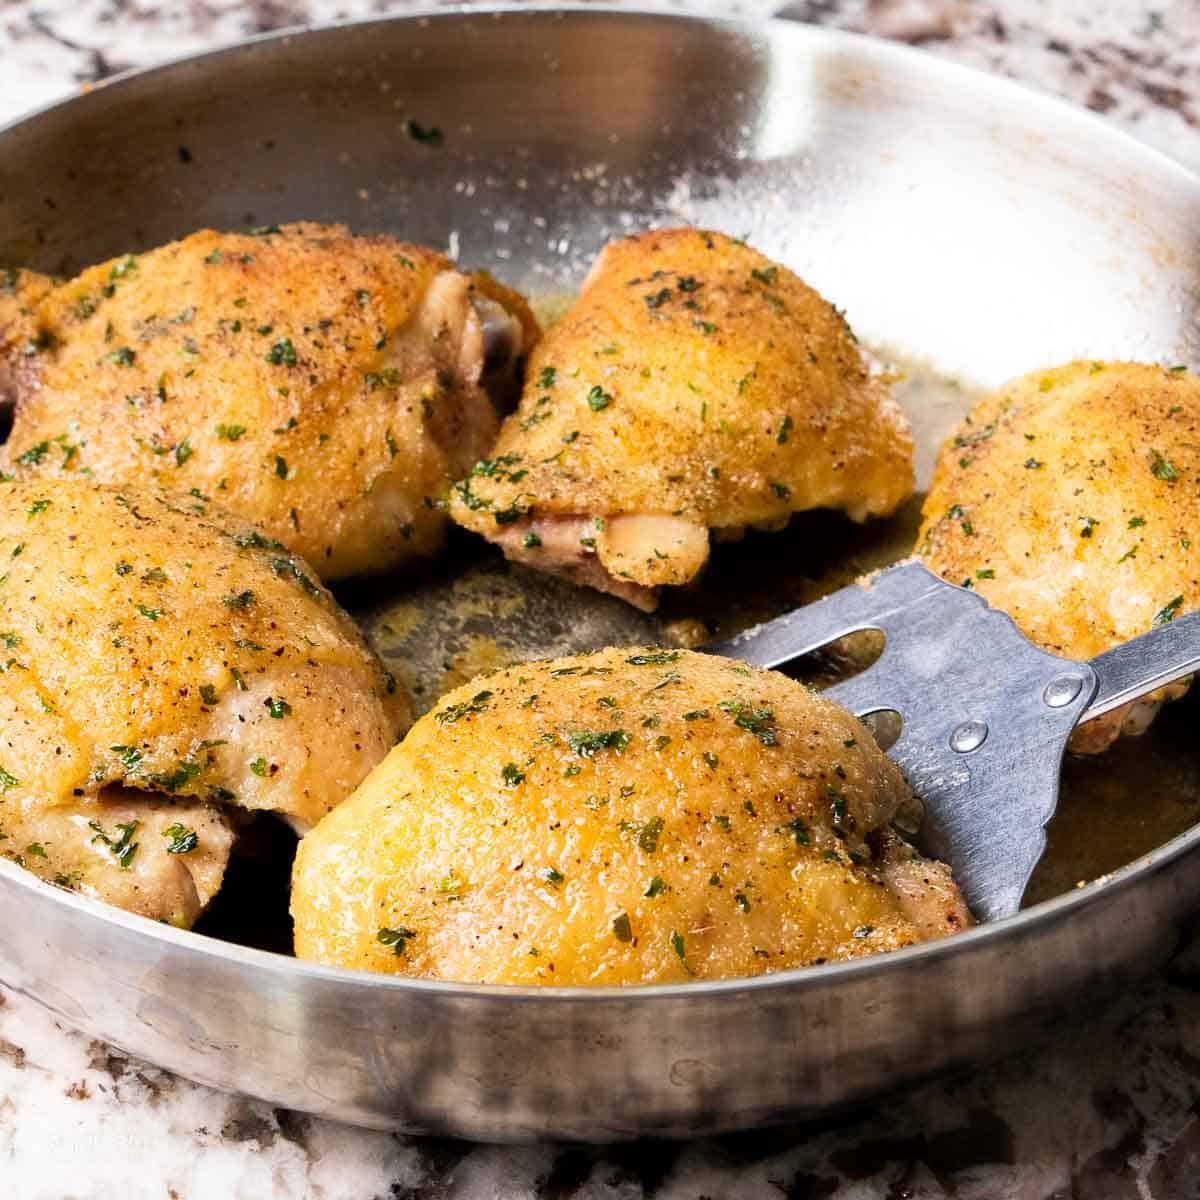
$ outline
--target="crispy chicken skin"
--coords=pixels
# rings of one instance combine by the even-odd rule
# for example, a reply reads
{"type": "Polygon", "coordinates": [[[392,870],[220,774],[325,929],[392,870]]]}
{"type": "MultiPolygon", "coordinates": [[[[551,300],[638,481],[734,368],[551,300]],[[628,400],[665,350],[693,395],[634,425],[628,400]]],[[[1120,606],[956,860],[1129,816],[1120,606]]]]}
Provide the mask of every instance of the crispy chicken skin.
{"type": "Polygon", "coordinates": [[[306,564],[242,521],[156,490],[111,488],[75,480],[22,480],[0,483],[0,537],[3,663],[0,679],[0,852],[46,878],[155,918],[190,925],[217,889],[232,838],[226,808],[273,810],[304,831],[349,794],[384,756],[410,718],[409,703],[306,564]]]}
{"type": "Polygon", "coordinates": [[[850,714],[781,675],[689,651],[626,648],[514,667],[476,680],[446,695],[347,801],[301,841],[294,871],[292,902],[298,956],[326,963],[443,979],[530,984],[632,984],[741,976],[875,953],[961,929],[972,921],[944,865],[921,861],[889,831],[890,818],[912,797],[899,771],[850,714]]]}
{"type": "Polygon", "coordinates": [[[892,513],[913,488],[911,435],[884,379],[872,376],[842,315],[786,268],[719,233],[677,228],[611,242],[598,258],[577,301],[547,333],[532,357],[519,410],[505,420],[491,456],[455,487],[450,508],[456,521],[500,544],[507,556],[623,597],[642,608],[653,609],[657,587],[691,581],[709,557],[709,533],[733,532],[747,525],[781,528],[794,512],[821,507],[844,509],[854,520],[892,513]]]}
{"type": "MultiPolygon", "coordinates": [[[[1008,612],[1027,637],[1050,652],[1085,659],[1200,606],[1200,381],[1185,372],[1135,363],[1077,362],[1020,377],[982,401],[943,448],[924,508],[918,552],[932,569],[953,583],[974,587],[993,605],[1008,612]]],[[[1121,733],[1143,732],[1163,700],[1182,693],[1187,685],[1178,684],[1079,728],[1070,746],[1081,753],[1102,750],[1121,733]]]]}
{"type": "Polygon", "coordinates": [[[440,254],[387,237],[352,237],[341,227],[296,224],[249,236],[202,231],[147,253],[102,263],[59,287],[25,273],[11,273],[11,294],[0,310],[0,386],[16,396],[15,427],[0,456],[3,469],[58,478],[84,474],[103,482],[155,484],[179,493],[193,490],[254,521],[308,559],[325,580],[389,569],[439,549],[447,520],[440,503],[448,485],[491,446],[499,420],[485,385],[508,386],[512,362],[538,334],[524,301],[486,276],[467,278],[440,254]]]}

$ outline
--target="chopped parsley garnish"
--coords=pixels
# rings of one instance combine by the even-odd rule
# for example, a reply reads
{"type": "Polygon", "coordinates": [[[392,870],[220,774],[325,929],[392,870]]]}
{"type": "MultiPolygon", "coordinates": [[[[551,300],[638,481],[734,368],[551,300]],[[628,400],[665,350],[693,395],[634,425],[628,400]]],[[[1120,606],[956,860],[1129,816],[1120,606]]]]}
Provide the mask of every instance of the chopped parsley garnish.
{"type": "Polygon", "coordinates": [[[1178,473],[1170,461],[1157,450],[1152,450],[1152,456],[1151,471],[1155,478],[1163,481],[1174,482],[1178,479],[1178,473]]]}
{"type": "Polygon", "coordinates": [[[777,738],[774,726],[775,720],[771,707],[756,707],[738,700],[727,700],[719,702],[718,708],[733,715],[735,725],[755,735],[764,746],[773,746],[777,744],[777,738]]]}
{"type": "Polygon", "coordinates": [[[250,763],[250,769],[252,773],[259,777],[266,777],[268,773],[268,766],[265,758],[259,756],[250,763]]]}
{"type": "Polygon", "coordinates": [[[515,763],[508,763],[503,766],[501,773],[502,779],[505,785],[511,787],[516,786],[525,781],[526,775],[515,763]]]}
{"type": "Polygon", "coordinates": [[[151,621],[157,622],[163,614],[163,610],[147,606],[139,603],[135,606],[137,610],[142,616],[151,621]]]}
{"type": "Polygon", "coordinates": [[[238,441],[247,431],[246,427],[239,424],[218,424],[215,428],[215,432],[218,439],[234,442],[238,441]]]}
{"type": "Polygon", "coordinates": [[[601,411],[613,403],[613,399],[612,395],[604,391],[599,385],[595,385],[590,390],[587,396],[587,402],[590,409],[595,412],[601,411]]]}
{"type": "Polygon", "coordinates": [[[623,753],[629,742],[629,735],[621,729],[602,731],[577,730],[567,733],[568,746],[577,754],[586,757],[591,757],[603,750],[614,749],[623,753]]]}
{"type": "Polygon", "coordinates": [[[1099,524],[1098,520],[1090,516],[1084,516],[1077,518],[1081,523],[1081,528],[1078,535],[1082,538],[1091,538],[1095,527],[1099,524]]]}
{"type": "Polygon", "coordinates": [[[196,849],[198,842],[198,836],[195,830],[185,827],[180,823],[176,822],[163,831],[163,836],[170,839],[170,843],[167,847],[167,853],[177,855],[186,854],[196,849]]]}
{"type": "Polygon", "coordinates": [[[298,357],[294,346],[290,338],[284,337],[275,342],[264,358],[272,365],[284,365],[288,367],[293,367],[297,365],[298,357]]]}
{"type": "Polygon", "coordinates": [[[655,652],[634,655],[626,659],[627,664],[638,666],[649,665],[662,665],[676,662],[680,656],[680,651],[659,651],[655,652]]]}
{"type": "Polygon", "coordinates": [[[565,875],[555,867],[552,866],[541,869],[538,873],[538,877],[551,886],[558,887],[565,879],[565,875]]]}
{"type": "Polygon", "coordinates": [[[1132,516],[1128,522],[1127,527],[1131,529],[1144,526],[1146,522],[1144,518],[1140,516],[1132,516]]]}
{"type": "Polygon", "coordinates": [[[96,833],[92,839],[93,843],[99,842],[106,846],[114,856],[121,869],[129,869],[140,844],[132,840],[140,823],[136,820],[126,823],[118,823],[115,827],[120,835],[115,839],[105,834],[101,825],[96,820],[89,820],[88,825],[96,833]]]}
{"type": "Polygon", "coordinates": [[[807,829],[802,819],[796,818],[790,822],[776,827],[777,832],[792,834],[797,845],[809,845],[809,837],[807,829]]]}
{"type": "Polygon", "coordinates": [[[414,118],[409,118],[405,126],[408,136],[419,143],[435,148],[442,146],[444,142],[444,131],[436,125],[424,126],[414,118]]]}
{"type": "Polygon", "coordinates": [[[790,433],[793,428],[793,421],[790,415],[785,415],[780,424],[776,437],[776,443],[782,445],[788,442],[790,433]]]}
{"type": "Polygon", "coordinates": [[[48,441],[44,441],[30,447],[19,456],[17,461],[24,465],[34,465],[38,464],[48,451],[50,447],[48,441]]]}
{"type": "Polygon", "coordinates": [[[282,719],[291,714],[292,709],[289,703],[283,698],[268,697],[264,702],[265,707],[268,709],[269,715],[272,719],[282,719]]]}
{"type": "Polygon", "coordinates": [[[539,535],[531,531],[525,534],[523,540],[523,544],[525,548],[536,548],[542,546],[542,540],[539,535]]]}
{"type": "Polygon", "coordinates": [[[619,828],[624,832],[634,836],[639,849],[644,853],[653,854],[657,852],[659,845],[659,839],[665,826],[664,819],[660,816],[655,816],[640,824],[633,821],[623,820],[618,823],[619,828]]]}
{"type": "Polygon", "coordinates": [[[743,913],[749,913],[751,906],[746,894],[740,890],[735,892],[734,899],[737,906],[743,913]]]}
{"type": "Polygon", "coordinates": [[[649,898],[656,898],[664,893],[667,889],[667,885],[665,881],[661,876],[655,875],[651,879],[643,896],[649,898]]]}
{"type": "Polygon", "coordinates": [[[218,704],[218,695],[215,686],[211,684],[203,684],[200,688],[200,692],[202,700],[205,705],[212,706],[218,704]]]}
{"type": "Polygon", "coordinates": [[[14,787],[19,786],[20,780],[3,768],[0,768],[0,791],[6,791],[14,787]]]}
{"type": "Polygon", "coordinates": [[[137,359],[137,353],[128,346],[122,346],[103,356],[102,361],[107,361],[123,367],[132,367],[137,359]]]}
{"type": "Polygon", "coordinates": [[[632,929],[629,916],[625,913],[621,913],[612,920],[612,931],[617,940],[623,943],[629,943],[632,939],[632,929]]]}
{"type": "Polygon", "coordinates": [[[249,590],[245,590],[239,593],[228,595],[222,598],[223,605],[234,610],[245,610],[256,604],[255,594],[249,590]]]}
{"type": "Polygon", "coordinates": [[[386,946],[390,946],[397,957],[405,954],[408,941],[416,937],[416,931],[403,927],[394,928],[382,927],[377,930],[377,941],[386,946]]]}
{"type": "Polygon", "coordinates": [[[175,446],[175,460],[177,468],[182,467],[195,453],[186,437],[175,446]]]}
{"type": "Polygon", "coordinates": [[[382,371],[365,373],[364,378],[370,391],[397,387],[401,381],[401,376],[399,370],[395,368],[388,368],[382,371]]]}
{"type": "Polygon", "coordinates": [[[1175,619],[1183,603],[1183,595],[1178,595],[1170,601],[1153,617],[1152,628],[1156,628],[1166,625],[1175,619]]]}
{"type": "Polygon", "coordinates": [[[689,975],[694,973],[688,963],[686,956],[684,937],[678,931],[673,931],[670,935],[670,943],[674,952],[679,960],[684,969],[689,975]]]}
{"type": "Polygon", "coordinates": [[[442,725],[454,723],[470,715],[487,711],[487,702],[494,694],[489,690],[484,690],[475,694],[470,700],[459,702],[435,714],[435,719],[442,725]]]}

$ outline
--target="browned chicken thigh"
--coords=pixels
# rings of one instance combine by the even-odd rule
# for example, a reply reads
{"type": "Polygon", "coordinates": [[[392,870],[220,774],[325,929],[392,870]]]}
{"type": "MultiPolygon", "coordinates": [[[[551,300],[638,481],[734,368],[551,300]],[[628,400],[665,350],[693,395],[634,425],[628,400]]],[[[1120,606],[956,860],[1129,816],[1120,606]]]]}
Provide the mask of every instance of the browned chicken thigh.
{"type": "Polygon", "coordinates": [[[517,666],[478,679],[446,695],[347,801],[302,840],[295,866],[292,903],[298,956],[326,963],[444,979],[529,984],[634,984],[743,976],[880,952],[964,929],[972,920],[946,866],[922,859],[890,829],[891,820],[913,800],[901,773],[850,714],[783,675],[688,651],[628,648],[517,666]]]}
{"type": "Polygon", "coordinates": [[[0,297],[0,383],[16,400],[15,427],[0,459],[7,472],[147,485],[198,495],[251,519],[309,560],[325,580],[388,569],[437,550],[447,524],[441,501],[449,484],[490,448],[499,422],[491,391],[508,390],[514,362],[536,337],[537,327],[521,299],[486,276],[467,277],[440,254],[387,237],[353,237],[340,227],[298,224],[242,235],[199,231],[179,242],[95,266],[61,286],[25,272],[8,272],[9,296],[0,297]]]}
{"type": "Polygon", "coordinates": [[[46,879],[157,919],[189,926],[219,887],[232,839],[229,811],[273,810],[303,832],[355,789],[411,719],[409,702],[305,563],[253,527],[185,498],[178,502],[153,489],[113,489],[81,480],[10,480],[0,484],[0,541],[3,662],[0,678],[0,852],[46,879]]]}
{"type": "MultiPolygon", "coordinates": [[[[1200,606],[1200,380],[1183,370],[1125,362],[1078,362],[1021,376],[981,402],[943,448],[924,508],[918,551],[929,566],[951,582],[978,590],[991,604],[1008,612],[1027,637],[1050,652],[1084,660],[1200,606]]],[[[1164,700],[1183,693],[1187,684],[1175,685],[1078,728],[1070,747],[1079,752],[1104,750],[1120,733],[1142,733],[1164,700]]]]}
{"type": "Polygon", "coordinates": [[[655,607],[657,588],[693,580],[709,556],[709,537],[738,536],[745,527],[782,528],[794,512],[821,507],[842,509],[856,520],[891,513],[913,490],[910,432],[883,379],[871,374],[842,315],[786,268],[722,234],[677,228],[613,242],[603,250],[573,307],[549,330],[532,357],[520,408],[505,421],[490,456],[454,487],[450,509],[456,521],[499,544],[508,557],[618,595],[646,610],[655,607]]]}

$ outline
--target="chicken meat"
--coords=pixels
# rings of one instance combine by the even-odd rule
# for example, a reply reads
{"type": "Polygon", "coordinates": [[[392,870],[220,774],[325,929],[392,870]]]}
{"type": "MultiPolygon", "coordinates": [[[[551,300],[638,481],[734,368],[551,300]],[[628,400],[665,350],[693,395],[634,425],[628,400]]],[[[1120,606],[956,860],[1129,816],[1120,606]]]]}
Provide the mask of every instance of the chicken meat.
{"type": "Polygon", "coordinates": [[[3,665],[0,669],[0,852],[43,878],[153,918],[190,926],[219,886],[233,836],[230,813],[269,809],[304,832],[355,789],[410,721],[410,703],[306,564],[255,528],[185,497],[181,502],[153,489],[117,489],[81,480],[8,480],[0,484],[0,539],[3,665]]]}
{"type": "Polygon", "coordinates": [[[157,486],[199,495],[252,520],[307,559],[326,581],[396,567],[440,548],[447,522],[442,499],[449,484],[490,448],[500,421],[493,398],[512,390],[514,365],[537,335],[537,326],[521,298],[484,274],[467,277],[440,254],[384,236],[354,237],[342,228],[299,223],[243,235],[202,231],[158,249],[100,264],[61,286],[27,272],[7,272],[7,296],[0,297],[0,389],[16,401],[14,429],[0,457],[7,472],[157,486]]]}
{"type": "Polygon", "coordinates": [[[551,327],[531,358],[519,410],[506,419],[491,454],[455,485],[450,504],[454,520],[499,544],[508,557],[623,597],[644,610],[655,607],[657,588],[690,582],[708,559],[710,537],[737,536],[746,526],[780,529],[794,512],[815,508],[843,509],[854,521],[891,514],[913,489],[911,434],[885,379],[871,373],[842,314],[791,272],[739,241],[703,230],[677,229],[644,234],[609,244],[597,260],[575,304],[551,327]]]}
{"type": "Polygon", "coordinates": [[[972,920],[946,866],[919,858],[891,829],[892,818],[914,803],[901,773],[852,715],[784,676],[689,651],[627,648],[517,666],[475,680],[443,697],[350,798],[302,840],[294,867],[292,902],[297,955],[324,963],[450,980],[535,984],[634,984],[743,976],[871,954],[964,929],[972,920]]]}
{"type": "MultiPolygon", "coordinates": [[[[1123,362],[1076,362],[1022,376],[983,400],[943,447],[925,505],[917,552],[932,569],[951,582],[977,590],[990,604],[1006,611],[1026,636],[1047,651],[1084,660],[1200,606],[1200,461],[1200,380],[1182,369],[1123,362]]],[[[1187,684],[1176,684],[1079,727],[1070,746],[1077,752],[1101,751],[1122,733],[1143,732],[1164,700],[1182,694],[1187,684]]]]}

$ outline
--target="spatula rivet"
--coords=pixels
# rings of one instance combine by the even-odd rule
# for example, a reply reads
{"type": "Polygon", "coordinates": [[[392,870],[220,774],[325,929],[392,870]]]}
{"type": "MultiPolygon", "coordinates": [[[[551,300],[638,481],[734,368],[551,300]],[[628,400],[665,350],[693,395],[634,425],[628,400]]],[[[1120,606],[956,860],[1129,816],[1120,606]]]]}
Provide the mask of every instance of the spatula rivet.
{"type": "Polygon", "coordinates": [[[1046,705],[1053,708],[1063,707],[1074,701],[1079,694],[1083,686],[1083,680],[1079,675],[1066,674],[1053,679],[1046,687],[1043,694],[1043,698],[1046,705]]]}
{"type": "Polygon", "coordinates": [[[983,744],[988,734],[988,727],[984,722],[977,720],[968,720],[957,726],[952,732],[950,738],[950,745],[953,750],[960,753],[967,753],[973,751],[983,744]]]}

